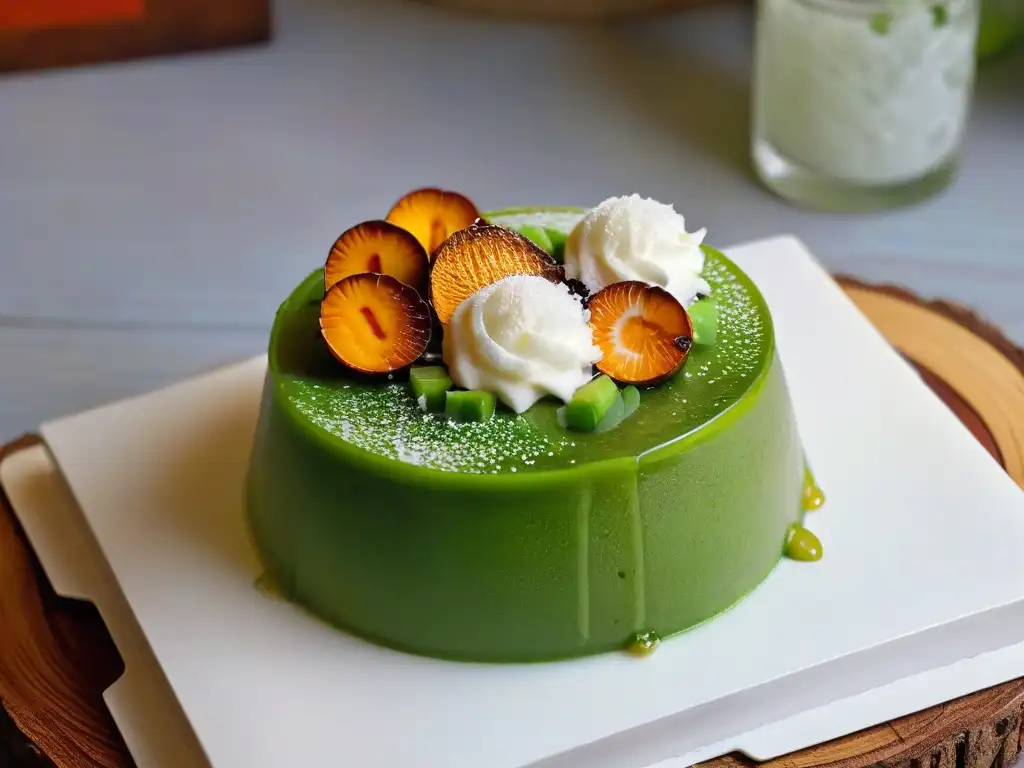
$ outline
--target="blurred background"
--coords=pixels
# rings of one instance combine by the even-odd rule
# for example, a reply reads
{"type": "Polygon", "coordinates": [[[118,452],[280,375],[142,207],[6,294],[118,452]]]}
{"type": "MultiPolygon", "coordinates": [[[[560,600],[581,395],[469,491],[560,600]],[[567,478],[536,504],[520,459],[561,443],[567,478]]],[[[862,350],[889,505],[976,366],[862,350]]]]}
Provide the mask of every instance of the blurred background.
{"type": "Polygon", "coordinates": [[[708,243],[722,247],[786,232],[798,235],[830,270],[968,304],[1024,342],[1024,0],[592,0],[584,2],[529,0],[226,0],[214,4],[195,0],[0,0],[0,433],[10,439],[48,419],[143,391],[263,351],[276,307],[301,278],[322,264],[335,237],[354,222],[383,216],[398,197],[417,186],[435,185],[465,193],[483,210],[526,204],[594,205],[606,197],[634,192],[674,204],[690,228],[708,227],[708,243]]]}

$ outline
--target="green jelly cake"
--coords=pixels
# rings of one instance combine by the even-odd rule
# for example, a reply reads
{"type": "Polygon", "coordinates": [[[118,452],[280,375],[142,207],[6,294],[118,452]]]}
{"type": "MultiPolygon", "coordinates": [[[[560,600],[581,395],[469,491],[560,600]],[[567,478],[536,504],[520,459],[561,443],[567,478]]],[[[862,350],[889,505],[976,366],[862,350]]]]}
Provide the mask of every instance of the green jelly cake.
{"type": "Polygon", "coordinates": [[[787,552],[804,561],[820,558],[821,545],[800,522],[822,499],[805,466],[769,311],[756,286],[736,265],[670,216],[670,207],[635,197],[613,199],[591,209],[539,208],[479,213],[462,195],[431,189],[409,193],[383,220],[361,223],[338,238],[326,265],[303,280],[279,307],[270,336],[266,376],[247,484],[248,523],[268,577],[284,595],[334,625],[378,643],[418,654],[460,660],[514,662],[566,658],[631,648],[649,651],[658,641],[714,618],[756,588],[787,552]]]}

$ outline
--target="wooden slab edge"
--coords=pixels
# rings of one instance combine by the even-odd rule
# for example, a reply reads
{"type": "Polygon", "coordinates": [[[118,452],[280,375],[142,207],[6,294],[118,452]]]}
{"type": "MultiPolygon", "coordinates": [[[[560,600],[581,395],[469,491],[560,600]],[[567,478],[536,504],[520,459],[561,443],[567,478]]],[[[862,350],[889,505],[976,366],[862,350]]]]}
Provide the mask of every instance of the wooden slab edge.
{"type": "MultiPolygon", "coordinates": [[[[122,660],[93,605],[56,596],[5,495],[0,491],[0,625],[3,629],[0,639],[0,765],[27,766],[126,768],[134,764],[101,695],[123,672],[122,660]],[[4,727],[4,718],[27,738],[20,744],[12,728],[4,727]]],[[[0,448],[0,459],[41,442],[37,436],[25,436],[0,448]]]]}

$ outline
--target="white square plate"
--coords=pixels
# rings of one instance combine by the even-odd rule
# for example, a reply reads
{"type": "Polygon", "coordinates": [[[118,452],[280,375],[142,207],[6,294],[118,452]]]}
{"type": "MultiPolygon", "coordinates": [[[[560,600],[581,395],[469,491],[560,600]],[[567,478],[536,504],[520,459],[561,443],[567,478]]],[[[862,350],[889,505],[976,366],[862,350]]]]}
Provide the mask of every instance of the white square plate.
{"type": "MultiPolygon", "coordinates": [[[[0,481],[57,594],[93,601],[120,650],[126,672],[103,695],[138,768],[200,768],[208,764],[193,732],[78,507],[44,446],[35,446],[5,458],[0,465],[0,481]]],[[[875,689],[765,725],[657,764],[657,768],[685,768],[696,762],[737,750],[756,755],[776,756],[952,698],[967,691],[984,688],[1015,676],[1024,668],[1024,643],[1020,643],[901,679],[875,689]]]]}
{"type": "MultiPolygon", "coordinates": [[[[892,349],[794,238],[774,238],[727,251],[759,285],[769,303],[807,454],[829,501],[807,521],[823,540],[826,557],[814,565],[786,561],[740,606],[697,630],[669,640],[648,660],[617,654],[553,664],[502,666],[439,662],[381,649],[326,626],[293,606],[268,599],[252,586],[261,570],[247,538],[242,511],[243,482],[265,368],[262,357],[164,390],[44,425],[42,431],[125,596],[214,768],[320,764],[478,768],[645,766],[724,744],[768,721],[785,720],[890,683],[1024,641],[1024,495],[892,349]]],[[[871,724],[847,717],[836,732],[784,747],[790,749],[871,724]]],[[[940,689],[941,699],[974,689],[968,679],[961,690],[940,689]]],[[[1007,664],[1005,680],[1024,670],[1007,664]]],[[[756,740],[743,746],[760,758],[756,740]]]]}

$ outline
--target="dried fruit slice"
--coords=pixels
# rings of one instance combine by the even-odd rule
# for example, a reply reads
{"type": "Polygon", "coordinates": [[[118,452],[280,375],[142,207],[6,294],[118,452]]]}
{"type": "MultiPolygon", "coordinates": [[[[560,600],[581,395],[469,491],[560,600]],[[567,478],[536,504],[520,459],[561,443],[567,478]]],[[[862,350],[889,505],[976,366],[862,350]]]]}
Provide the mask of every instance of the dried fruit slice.
{"type": "Polygon", "coordinates": [[[469,199],[458,193],[434,188],[421,188],[408,193],[395,203],[387,215],[387,220],[413,234],[432,259],[439,246],[455,232],[470,226],[481,216],[476,207],[469,199]]]}
{"type": "Polygon", "coordinates": [[[594,331],[594,343],[601,348],[603,356],[595,367],[620,383],[647,385],[657,384],[677,372],[685,362],[692,344],[693,329],[683,305],[664,289],[637,281],[624,281],[609,285],[590,298],[589,306],[591,314],[590,324],[594,331]]]}
{"type": "Polygon", "coordinates": [[[391,276],[371,273],[361,273],[343,278],[328,290],[322,303],[320,320],[321,332],[332,354],[341,362],[358,371],[371,374],[386,373],[404,368],[413,363],[426,349],[430,337],[431,321],[428,305],[415,290],[391,276]]]}
{"type": "Polygon", "coordinates": [[[381,220],[371,220],[356,225],[342,233],[332,246],[324,268],[325,288],[329,289],[343,278],[360,273],[379,273],[389,275],[422,293],[425,291],[429,266],[429,260],[422,246],[411,233],[389,222],[381,220]]]}
{"type": "Polygon", "coordinates": [[[535,244],[547,253],[551,254],[553,247],[545,228],[538,226],[526,224],[519,227],[517,231],[529,239],[535,244]]]}
{"type": "Polygon", "coordinates": [[[550,255],[555,262],[560,264],[564,263],[564,255],[565,245],[568,235],[563,231],[555,228],[529,224],[519,225],[515,230],[527,237],[550,255]]]}
{"type": "Polygon", "coordinates": [[[441,323],[446,324],[460,303],[481,288],[513,275],[531,275],[543,277],[556,284],[564,278],[562,268],[547,254],[526,237],[506,228],[492,225],[478,225],[457,232],[444,242],[435,255],[430,277],[430,295],[435,312],[441,323]]]}

